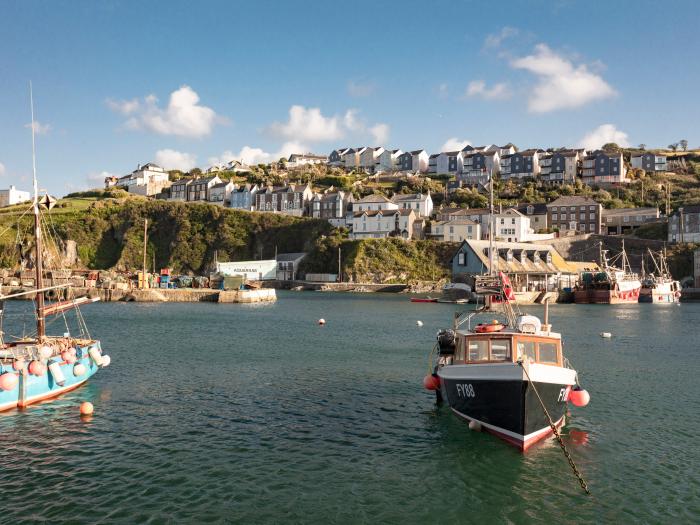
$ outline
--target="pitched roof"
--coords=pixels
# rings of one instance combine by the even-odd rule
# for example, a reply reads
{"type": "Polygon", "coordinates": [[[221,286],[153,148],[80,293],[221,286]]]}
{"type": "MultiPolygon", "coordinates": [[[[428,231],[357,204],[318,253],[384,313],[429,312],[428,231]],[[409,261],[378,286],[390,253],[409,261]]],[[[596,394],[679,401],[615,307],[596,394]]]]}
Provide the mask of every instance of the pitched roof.
{"type": "Polygon", "coordinates": [[[427,194],[417,193],[415,194],[396,194],[392,197],[391,202],[413,201],[417,200],[422,201],[427,200],[427,194]]]}
{"type": "Polygon", "coordinates": [[[623,216],[652,215],[659,216],[659,209],[651,207],[644,207],[642,208],[629,208],[607,209],[603,209],[602,213],[602,217],[623,216]]]}
{"type": "Polygon", "coordinates": [[[521,213],[528,216],[527,210],[530,206],[534,207],[532,215],[547,215],[547,203],[523,203],[517,205],[516,209],[521,213]]]}
{"type": "Polygon", "coordinates": [[[356,202],[361,203],[385,203],[392,201],[385,196],[378,194],[373,194],[362,198],[356,202]]]}
{"type": "Polygon", "coordinates": [[[563,196],[547,204],[547,207],[554,206],[569,206],[592,205],[596,205],[600,204],[593,199],[589,197],[579,196],[563,196]]]}
{"type": "Polygon", "coordinates": [[[355,217],[360,217],[364,215],[369,217],[373,217],[381,214],[383,216],[399,215],[406,216],[413,214],[415,215],[414,211],[409,209],[390,209],[388,210],[368,210],[355,212],[353,215],[355,217]]]}
{"type": "Polygon", "coordinates": [[[416,155],[421,153],[425,151],[424,149],[420,149],[418,150],[414,150],[410,152],[412,155],[416,155]]]}
{"type": "Polygon", "coordinates": [[[223,181],[223,182],[216,184],[214,184],[211,188],[211,189],[220,188],[224,188],[230,184],[232,182],[228,181],[223,181]]]}

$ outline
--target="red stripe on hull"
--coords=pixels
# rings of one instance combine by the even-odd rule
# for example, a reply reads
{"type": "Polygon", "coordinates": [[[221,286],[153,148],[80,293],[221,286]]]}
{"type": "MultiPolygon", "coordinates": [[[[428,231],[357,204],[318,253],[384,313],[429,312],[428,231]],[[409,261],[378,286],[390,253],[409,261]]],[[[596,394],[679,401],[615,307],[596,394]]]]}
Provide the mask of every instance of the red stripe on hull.
{"type": "MultiPolygon", "coordinates": [[[[538,432],[538,434],[525,440],[520,439],[499,431],[496,429],[482,426],[482,430],[501,439],[524,453],[531,447],[537,443],[553,435],[553,431],[551,427],[547,427],[538,432]]],[[[475,421],[475,420],[453,409],[453,412],[467,421],[475,421]]],[[[564,425],[564,416],[554,425],[559,429],[564,425]]]]}

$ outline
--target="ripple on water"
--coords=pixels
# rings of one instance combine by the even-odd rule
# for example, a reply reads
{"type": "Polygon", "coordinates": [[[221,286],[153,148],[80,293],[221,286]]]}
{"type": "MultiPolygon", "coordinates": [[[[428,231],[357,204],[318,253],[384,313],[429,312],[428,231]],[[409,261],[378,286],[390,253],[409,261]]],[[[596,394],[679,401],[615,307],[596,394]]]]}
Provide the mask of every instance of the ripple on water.
{"type": "Polygon", "coordinates": [[[100,335],[114,362],[84,387],[56,401],[0,416],[0,479],[7,504],[3,517],[7,521],[163,523],[168,521],[335,522],[503,522],[698,521],[700,484],[697,446],[699,401],[692,388],[698,380],[697,347],[688,327],[699,325],[700,304],[656,311],[651,305],[612,307],[558,305],[552,309],[553,324],[565,335],[566,349],[593,401],[584,409],[573,409],[563,437],[595,495],[584,497],[557,445],[548,441],[524,456],[486,433],[474,433],[444,408],[438,409],[420,384],[435,330],[449,323],[455,308],[445,304],[421,308],[422,329],[415,328],[416,308],[403,297],[282,293],[277,304],[260,308],[232,305],[143,305],[97,304],[84,310],[93,333],[100,335]],[[94,402],[97,414],[88,421],[77,416],[77,404],[84,399],[94,402]],[[319,329],[314,320],[324,316],[329,324],[319,329]],[[600,339],[600,331],[612,331],[613,340],[600,339]]]}

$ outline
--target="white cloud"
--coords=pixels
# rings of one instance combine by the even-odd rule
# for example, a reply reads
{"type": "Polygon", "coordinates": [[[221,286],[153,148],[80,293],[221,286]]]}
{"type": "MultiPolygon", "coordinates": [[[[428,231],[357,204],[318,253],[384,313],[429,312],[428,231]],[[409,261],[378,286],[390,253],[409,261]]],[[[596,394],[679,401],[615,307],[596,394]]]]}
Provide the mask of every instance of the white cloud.
{"type": "Polygon", "coordinates": [[[615,143],[622,147],[629,147],[630,143],[628,138],[628,134],[618,129],[612,124],[604,124],[586,134],[579,142],[579,147],[585,148],[591,150],[597,149],[607,143],[615,143]]]}
{"type": "Polygon", "coordinates": [[[590,71],[585,64],[575,65],[569,60],[555,53],[546,44],[538,44],[533,54],[512,60],[510,65],[514,68],[526,70],[537,76],[539,81],[532,91],[529,98],[528,107],[531,112],[540,113],[548,112],[560,109],[576,108],[593,101],[608,98],[616,95],[616,91],[600,76],[590,71]]]}
{"type": "Polygon", "coordinates": [[[437,90],[438,96],[441,98],[445,98],[448,96],[449,92],[449,87],[447,83],[442,83],[438,85],[437,90]]]}
{"type": "Polygon", "coordinates": [[[192,137],[201,137],[211,134],[215,123],[225,121],[213,109],[199,104],[200,97],[190,86],[184,85],[171,94],[166,108],[159,108],[156,95],[149,95],[141,101],[137,99],[118,101],[109,99],[106,101],[109,108],[116,112],[128,117],[125,126],[130,129],[141,129],[165,135],[172,135],[192,137]]]}
{"type": "Polygon", "coordinates": [[[155,160],[156,164],[157,164],[168,170],[176,169],[184,172],[190,170],[196,166],[196,156],[188,153],[181,152],[171,149],[164,149],[156,151],[155,160]]]}
{"type": "Polygon", "coordinates": [[[116,175],[112,173],[107,171],[102,171],[100,172],[93,172],[89,173],[86,177],[86,181],[89,188],[103,187],[105,179],[116,175]]]}
{"type": "Polygon", "coordinates": [[[4,175],[6,171],[6,170],[5,166],[1,163],[0,164],[0,176],[4,175]]]}
{"type": "MultiPolygon", "coordinates": [[[[37,121],[34,121],[34,131],[36,135],[44,135],[48,133],[52,128],[50,124],[43,124],[37,121]]],[[[31,129],[33,124],[29,123],[25,125],[25,128],[31,129]]]]}
{"type": "Polygon", "coordinates": [[[461,140],[456,137],[451,137],[443,144],[440,150],[441,152],[450,151],[458,151],[462,150],[465,146],[472,144],[467,140],[461,140]]]}
{"type": "Polygon", "coordinates": [[[484,42],[484,49],[495,48],[500,47],[504,40],[518,35],[519,31],[515,28],[507,26],[504,26],[498,33],[492,34],[488,34],[484,42]]]}
{"type": "Polygon", "coordinates": [[[353,109],[348,109],[343,118],[343,124],[348,130],[353,131],[360,131],[364,128],[364,124],[358,120],[357,114],[357,110],[353,109]]]}
{"type": "Polygon", "coordinates": [[[485,100],[500,100],[510,98],[511,94],[509,89],[506,83],[498,83],[488,88],[483,80],[474,80],[469,83],[465,92],[466,97],[479,97],[485,100]]]}
{"type": "Polygon", "coordinates": [[[319,141],[329,141],[336,140],[342,137],[343,133],[338,116],[328,117],[323,116],[319,108],[309,108],[299,105],[293,105],[289,111],[289,120],[285,123],[275,122],[269,126],[270,132],[275,135],[288,138],[292,140],[300,140],[312,142],[319,141]]]}
{"type": "Polygon", "coordinates": [[[366,97],[372,94],[375,90],[375,85],[370,82],[362,82],[350,80],[347,85],[347,90],[350,96],[355,97],[366,97]]]}
{"type": "Polygon", "coordinates": [[[375,144],[383,144],[388,140],[390,129],[389,125],[382,123],[378,123],[373,126],[369,128],[369,132],[372,134],[375,144]]]}

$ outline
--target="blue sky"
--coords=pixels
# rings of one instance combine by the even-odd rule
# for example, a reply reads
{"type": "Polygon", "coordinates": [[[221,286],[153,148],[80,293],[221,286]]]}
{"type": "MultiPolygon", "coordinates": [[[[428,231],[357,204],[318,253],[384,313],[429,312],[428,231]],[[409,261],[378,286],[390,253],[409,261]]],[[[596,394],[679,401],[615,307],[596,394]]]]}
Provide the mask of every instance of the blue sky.
{"type": "Polygon", "coordinates": [[[57,195],[97,185],[105,173],[123,175],[141,163],[157,161],[169,168],[205,167],[216,161],[242,157],[249,162],[263,161],[295,151],[327,152],[342,145],[377,145],[405,149],[425,148],[431,152],[469,142],[474,144],[514,142],[518,147],[596,145],[602,141],[661,146],[686,138],[692,147],[700,146],[700,106],[698,102],[700,37],[697,28],[700,5],[691,1],[665,2],[663,8],[651,1],[501,1],[496,4],[476,1],[268,2],[9,1],[0,0],[0,186],[30,187],[31,147],[27,83],[33,80],[38,126],[38,164],[41,184],[57,195]]]}

